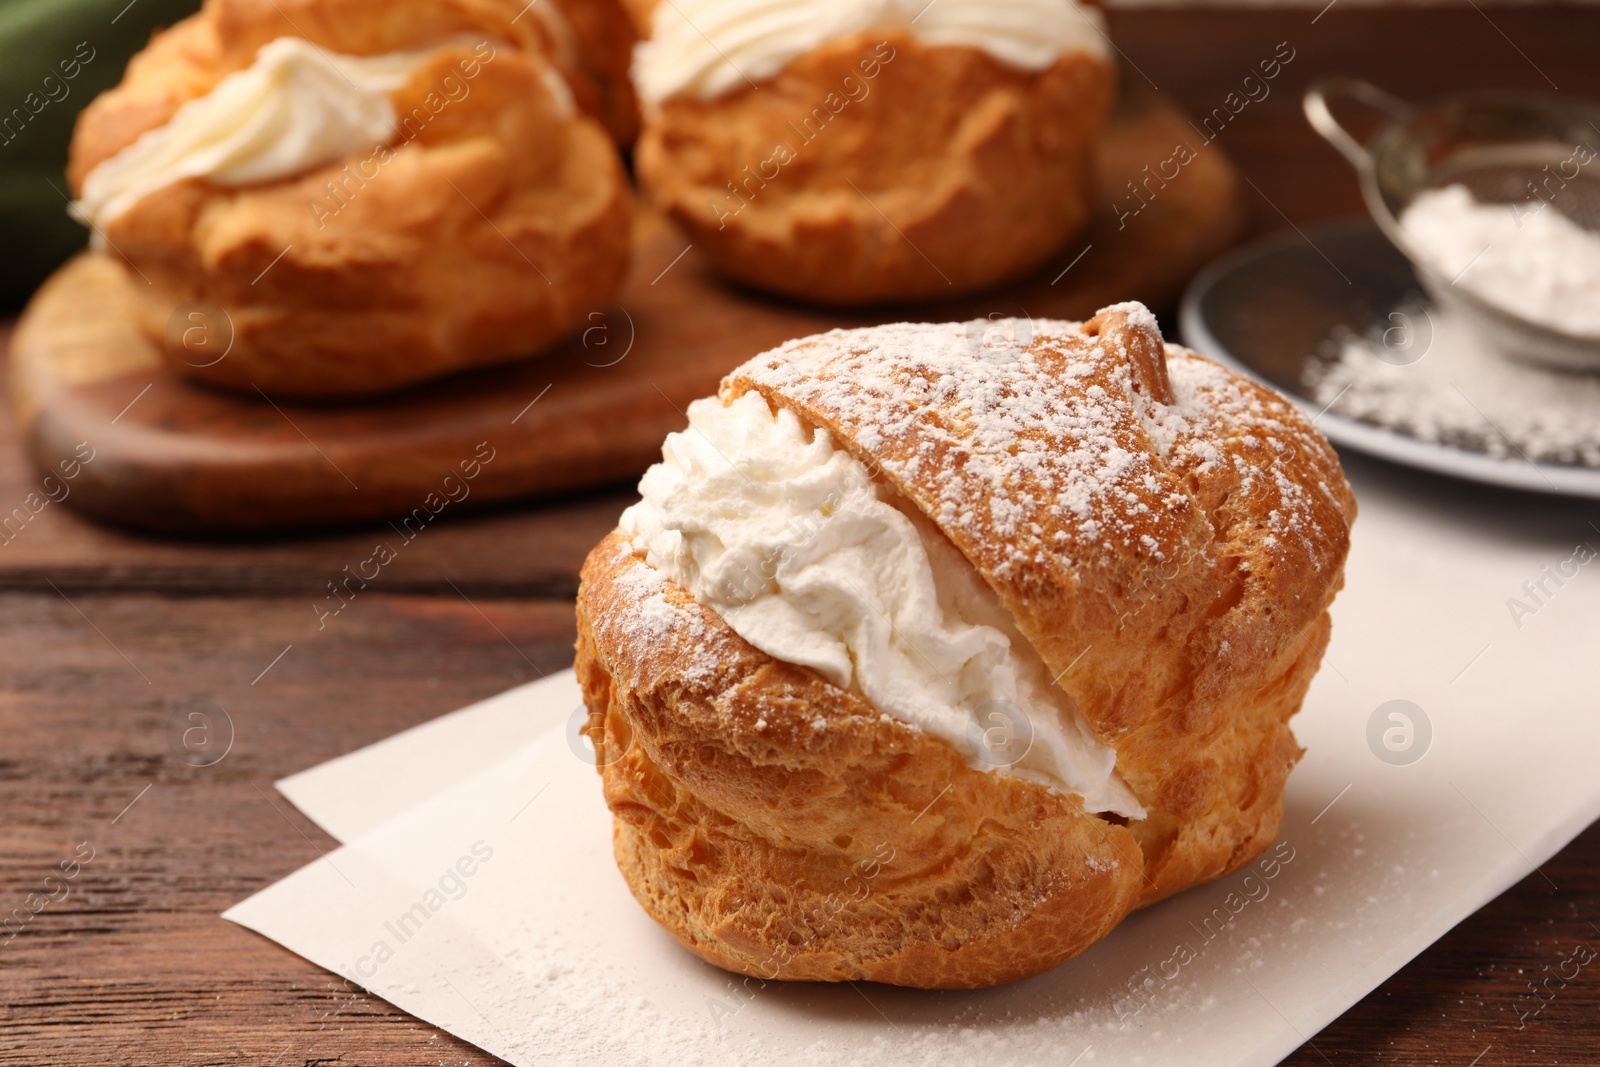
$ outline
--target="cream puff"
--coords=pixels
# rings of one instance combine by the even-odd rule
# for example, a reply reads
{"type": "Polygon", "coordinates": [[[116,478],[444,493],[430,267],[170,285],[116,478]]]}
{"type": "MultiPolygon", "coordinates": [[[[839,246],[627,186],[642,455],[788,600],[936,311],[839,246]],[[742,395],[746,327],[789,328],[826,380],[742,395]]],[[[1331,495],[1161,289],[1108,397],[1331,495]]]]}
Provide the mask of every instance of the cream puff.
{"type": "Polygon", "coordinates": [[[633,72],[646,117],[635,160],[641,184],[729,279],[770,292],[830,306],[947,296],[991,285],[1035,269],[1060,249],[1088,218],[1092,151],[1112,103],[1115,75],[1098,10],[1067,0],[867,0],[675,0],[654,5],[649,37],[636,50],[633,72]]]}
{"type": "Polygon", "coordinates": [[[74,212],[94,229],[96,244],[128,262],[144,331],[159,341],[173,369],[212,385],[278,396],[331,398],[383,392],[465,368],[524,357],[552,345],[588,310],[612,297],[627,266],[631,195],[611,138],[578,109],[540,23],[500,0],[430,0],[382,8],[351,0],[209,0],[200,13],[159,35],[130,65],[123,84],[96,100],[79,120],[68,173],[77,195],[74,212]],[[207,349],[188,346],[169,326],[196,304],[221,309],[226,333],[207,349]]]}
{"type": "Polygon", "coordinates": [[[1278,833],[1286,778],[1301,753],[1289,729],[1330,637],[1328,607],[1340,587],[1355,504],[1332,448],[1288,402],[1192,352],[1166,343],[1142,305],[1116,305],[1089,321],[882,326],[807,337],[756,357],[726,377],[718,396],[697,402],[640,485],[642,499],[586,560],[578,602],[578,676],[586,698],[620,869],[641,906],[690,950],[722,968],[767,979],[866,980],[930,988],[975,988],[1037,975],[1084,950],[1136,908],[1250,864],[1278,833]]]}

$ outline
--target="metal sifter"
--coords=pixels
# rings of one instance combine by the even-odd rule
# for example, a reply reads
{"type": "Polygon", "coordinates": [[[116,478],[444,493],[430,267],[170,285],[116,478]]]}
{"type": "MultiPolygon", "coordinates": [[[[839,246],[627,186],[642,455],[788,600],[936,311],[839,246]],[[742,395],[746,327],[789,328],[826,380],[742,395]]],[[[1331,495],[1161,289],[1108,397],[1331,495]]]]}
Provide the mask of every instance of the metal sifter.
{"type": "Polygon", "coordinates": [[[1329,78],[1313,84],[1302,102],[1311,125],[1356,167],[1367,207],[1390,240],[1411,259],[1425,288],[1440,307],[1458,314],[1478,328],[1486,341],[1507,354],[1566,369],[1600,371],[1600,336],[1572,334],[1490,302],[1440,274],[1418,252],[1399,223],[1400,215],[1422,190],[1463,184],[1479,202],[1534,207],[1535,198],[1587,229],[1600,232],[1600,107],[1538,94],[1499,92],[1459,94],[1411,105],[1369,83],[1351,78],[1329,78]],[[1385,113],[1387,120],[1365,146],[1356,140],[1333,115],[1331,104],[1340,100],[1358,101],[1385,113]]]}

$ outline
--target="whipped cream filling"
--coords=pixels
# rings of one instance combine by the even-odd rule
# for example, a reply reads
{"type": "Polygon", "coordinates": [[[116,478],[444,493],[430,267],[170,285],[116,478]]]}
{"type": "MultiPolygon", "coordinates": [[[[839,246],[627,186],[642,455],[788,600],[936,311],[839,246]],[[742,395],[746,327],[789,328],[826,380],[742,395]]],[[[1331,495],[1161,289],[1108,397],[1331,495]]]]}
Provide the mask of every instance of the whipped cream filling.
{"type": "Polygon", "coordinates": [[[651,38],[637,45],[632,76],[642,99],[651,105],[680,94],[709,99],[775,75],[788,63],[827,42],[870,28],[904,29],[931,46],[974,46],[1011,67],[1039,72],[1070,51],[1107,52],[1101,14],[1072,0],[877,0],[673,0],[654,9],[651,38]]]}
{"type": "Polygon", "coordinates": [[[433,51],[406,51],[364,58],[334,53],[299,38],[283,37],[262,46],[253,65],[224,77],[208,94],[183,104],[166,125],[147,131],[133,143],[92,170],[84,181],[81,197],[72,207],[73,216],[95,227],[115,217],[154,191],[188,178],[204,178],[220,186],[246,186],[292,176],[391,140],[397,130],[397,114],[390,95],[402,88],[433,51]]]}
{"type": "Polygon", "coordinates": [[[863,463],[835,446],[828,430],[812,430],[787,408],[774,412],[762,396],[749,392],[726,406],[714,397],[690,405],[688,430],[667,437],[662,458],[640,481],[641,502],[623,513],[621,527],[647,562],[719,614],[748,643],[780,660],[807,666],[887,714],[949,740],[980,770],[1001,770],[1083,797],[1087,810],[1143,818],[1144,810],[1115,770],[1115,751],[1095,740],[1068,695],[1053,686],[1050,672],[971,565],[929,520],[876,483],[863,463]]]}

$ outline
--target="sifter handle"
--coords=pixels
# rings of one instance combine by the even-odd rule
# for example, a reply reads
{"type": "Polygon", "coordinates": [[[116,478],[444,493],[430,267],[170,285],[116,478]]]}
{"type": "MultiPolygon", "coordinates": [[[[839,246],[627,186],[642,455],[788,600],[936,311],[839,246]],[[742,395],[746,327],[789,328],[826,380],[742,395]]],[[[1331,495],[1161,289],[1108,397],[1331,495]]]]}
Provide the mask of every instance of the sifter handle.
{"type": "Polygon", "coordinates": [[[1370,83],[1359,79],[1344,77],[1332,77],[1319,80],[1309,87],[1303,99],[1303,110],[1312,127],[1359,171],[1366,172],[1372,168],[1373,160],[1365,147],[1352,136],[1332,113],[1330,102],[1343,98],[1353,99],[1383,112],[1392,119],[1398,119],[1407,109],[1406,104],[1398,98],[1370,83]]]}

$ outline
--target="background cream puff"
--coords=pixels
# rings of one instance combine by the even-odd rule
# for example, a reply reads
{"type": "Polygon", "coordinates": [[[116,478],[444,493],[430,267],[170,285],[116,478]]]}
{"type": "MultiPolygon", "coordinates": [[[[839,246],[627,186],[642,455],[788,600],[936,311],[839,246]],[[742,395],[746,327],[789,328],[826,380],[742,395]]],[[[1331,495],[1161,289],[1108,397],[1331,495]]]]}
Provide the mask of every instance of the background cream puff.
{"type": "Polygon", "coordinates": [[[577,108],[570,86],[546,53],[545,30],[498,0],[442,0],[380,7],[348,0],[216,0],[160,36],[131,63],[122,85],[96,100],[78,122],[69,171],[79,216],[93,228],[100,247],[127,260],[144,330],[160,342],[175,370],[211,384],[276,396],[335,397],[382,392],[463,368],[528,356],[556,342],[587,310],[611,297],[627,267],[631,196],[610,136],[577,108]],[[232,325],[232,348],[212,362],[164,342],[175,311],[197,300],[219,305],[232,325]]]}
{"type": "Polygon", "coordinates": [[[646,119],[636,158],[641,184],[729,278],[756,288],[822,304],[849,305],[952,295],[1009,279],[1040,265],[1083,225],[1088,213],[1091,151],[1110,109],[1115,81],[1098,10],[1065,0],[877,0],[847,5],[814,0],[676,0],[654,6],[650,36],[638,48],[633,68],[646,119]]]}

